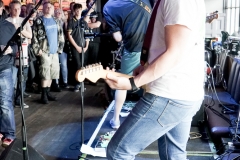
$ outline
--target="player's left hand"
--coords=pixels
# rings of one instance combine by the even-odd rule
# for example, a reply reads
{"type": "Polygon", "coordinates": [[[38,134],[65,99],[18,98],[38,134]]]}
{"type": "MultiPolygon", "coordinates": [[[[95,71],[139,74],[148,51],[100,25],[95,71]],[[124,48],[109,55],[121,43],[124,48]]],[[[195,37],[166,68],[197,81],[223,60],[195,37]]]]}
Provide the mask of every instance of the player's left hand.
{"type": "Polygon", "coordinates": [[[130,90],[132,89],[129,79],[124,77],[118,77],[110,73],[108,73],[107,76],[106,82],[109,86],[109,87],[113,89],[124,90],[130,90]]]}
{"type": "Polygon", "coordinates": [[[120,90],[130,90],[132,89],[131,86],[129,79],[124,77],[118,77],[111,73],[108,73],[107,76],[106,80],[105,80],[107,84],[108,84],[110,88],[120,90]]]}

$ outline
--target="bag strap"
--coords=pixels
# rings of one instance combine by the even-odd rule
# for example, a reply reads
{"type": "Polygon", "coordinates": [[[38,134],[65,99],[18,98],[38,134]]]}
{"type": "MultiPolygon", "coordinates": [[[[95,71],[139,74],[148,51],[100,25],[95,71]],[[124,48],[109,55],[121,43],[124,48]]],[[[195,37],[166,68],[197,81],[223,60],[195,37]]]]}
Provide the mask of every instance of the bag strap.
{"type": "Polygon", "coordinates": [[[152,38],[153,33],[154,23],[156,18],[157,10],[160,4],[160,1],[162,0],[158,0],[155,5],[149,22],[145,36],[143,46],[142,48],[140,62],[142,66],[144,66],[148,59],[149,50],[152,38]]]}

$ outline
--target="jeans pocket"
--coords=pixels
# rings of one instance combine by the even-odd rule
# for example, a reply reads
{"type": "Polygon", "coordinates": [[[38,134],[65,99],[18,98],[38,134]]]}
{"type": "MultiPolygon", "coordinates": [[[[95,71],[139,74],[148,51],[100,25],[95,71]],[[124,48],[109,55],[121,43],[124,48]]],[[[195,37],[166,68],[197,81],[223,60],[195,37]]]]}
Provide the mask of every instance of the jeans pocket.
{"type": "Polygon", "coordinates": [[[163,127],[173,125],[178,123],[185,118],[191,112],[193,107],[192,105],[180,104],[176,102],[169,100],[162,113],[158,119],[159,124],[163,127]]]}

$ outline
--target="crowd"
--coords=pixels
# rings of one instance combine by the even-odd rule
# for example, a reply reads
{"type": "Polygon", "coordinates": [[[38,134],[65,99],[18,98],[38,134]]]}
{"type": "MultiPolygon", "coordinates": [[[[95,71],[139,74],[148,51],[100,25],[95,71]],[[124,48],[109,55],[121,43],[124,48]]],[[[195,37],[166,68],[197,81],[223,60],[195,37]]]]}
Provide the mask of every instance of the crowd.
{"type": "Polygon", "coordinates": [[[101,18],[101,14],[95,11],[95,5],[92,0],[86,0],[86,10],[83,10],[82,4],[72,2],[70,5],[70,11],[61,9],[57,3],[51,4],[49,0],[44,0],[41,5],[42,10],[33,11],[35,4],[29,3],[23,6],[20,1],[14,0],[9,3],[9,5],[4,5],[3,1],[0,1],[1,28],[0,37],[1,52],[7,45],[11,44],[6,51],[0,55],[0,98],[1,112],[0,121],[1,125],[0,130],[0,137],[3,141],[2,146],[7,147],[15,138],[14,106],[17,107],[29,108],[28,104],[24,103],[24,98],[32,97],[28,92],[33,91],[41,94],[40,103],[46,104],[50,101],[56,101],[57,97],[53,96],[50,91],[60,92],[64,88],[69,88],[69,79],[74,87],[72,91],[78,92],[80,88],[80,83],[75,80],[75,73],[83,66],[90,64],[99,62],[99,47],[100,39],[90,41],[84,38],[84,32],[96,31],[100,32],[101,18]],[[17,36],[14,41],[8,42],[13,36],[15,32],[19,32],[19,37],[17,36]],[[25,18],[31,14],[27,22],[18,30],[25,18]],[[84,61],[82,61],[82,54],[84,54],[84,61]]]}

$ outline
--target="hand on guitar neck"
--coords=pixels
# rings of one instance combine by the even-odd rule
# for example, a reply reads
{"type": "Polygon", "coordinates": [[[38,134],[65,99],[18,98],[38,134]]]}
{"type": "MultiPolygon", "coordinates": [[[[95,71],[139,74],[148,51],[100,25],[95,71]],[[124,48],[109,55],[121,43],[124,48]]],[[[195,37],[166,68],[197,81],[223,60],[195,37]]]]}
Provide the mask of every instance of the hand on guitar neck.
{"type": "Polygon", "coordinates": [[[131,90],[132,88],[132,87],[129,81],[129,78],[134,76],[131,76],[124,74],[112,71],[107,69],[108,70],[103,69],[102,65],[100,64],[94,64],[84,67],[84,68],[77,71],[75,76],[76,80],[80,82],[84,81],[84,79],[87,79],[94,83],[98,81],[99,78],[105,79],[109,86],[114,89],[131,90]],[[120,77],[122,78],[119,78],[120,77]]]}
{"type": "Polygon", "coordinates": [[[88,66],[87,66],[82,69],[81,69],[77,71],[75,76],[76,80],[80,82],[84,81],[85,78],[89,80],[94,83],[98,81],[98,79],[102,78],[103,79],[107,79],[107,74],[111,73],[111,74],[116,76],[119,77],[124,77],[129,78],[134,76],[131,76],[124,74],[112,71],[113,70],[108,70],[108,69],[106,70],[102,68],[104,67],[100,64],[93,64],[88,66]]]}

